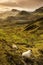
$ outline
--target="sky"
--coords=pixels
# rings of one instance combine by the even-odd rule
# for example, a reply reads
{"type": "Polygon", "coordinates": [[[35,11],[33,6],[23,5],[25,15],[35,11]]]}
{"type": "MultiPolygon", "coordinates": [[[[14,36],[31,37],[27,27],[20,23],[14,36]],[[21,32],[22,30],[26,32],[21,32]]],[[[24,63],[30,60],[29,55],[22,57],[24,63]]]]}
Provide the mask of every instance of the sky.
{"type": "Polygon", "coordinates": [[[12,8],[25,9],[31,11],[33,11],[38,8],[43,6],[43,0],[0,0],[0,10],[2,10],[7,9],[5,10],[12,8]]]}

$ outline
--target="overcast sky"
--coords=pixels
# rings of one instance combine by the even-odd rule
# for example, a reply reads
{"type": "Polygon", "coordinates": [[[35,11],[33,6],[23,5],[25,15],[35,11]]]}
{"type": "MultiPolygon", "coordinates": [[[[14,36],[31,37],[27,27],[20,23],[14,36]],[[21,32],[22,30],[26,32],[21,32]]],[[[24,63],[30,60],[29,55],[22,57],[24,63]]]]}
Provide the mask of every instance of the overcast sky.
{"type": "Polygon", "coordinates": [[[14,7],[18,7],[26,9],[30,10],[28,9],[33,10],[34,10],[42,6],[43,6],[43,0],[0,0],[0,8],[7,7],[13,8],[14,7]]]}

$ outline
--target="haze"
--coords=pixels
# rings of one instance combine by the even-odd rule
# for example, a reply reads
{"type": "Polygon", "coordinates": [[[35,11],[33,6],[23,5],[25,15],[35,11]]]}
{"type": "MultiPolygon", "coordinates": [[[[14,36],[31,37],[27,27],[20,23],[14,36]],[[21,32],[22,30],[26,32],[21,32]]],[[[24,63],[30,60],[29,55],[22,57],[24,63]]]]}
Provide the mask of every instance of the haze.
{"type": "Polygon", "coordinates": [[[43,6],[43,0],[0,0],[0,11],[5,9],[8,10],[12,8],[17,8],[21,10],[24,9],[24,10],[33,11],[38,8],[43,6]]]}

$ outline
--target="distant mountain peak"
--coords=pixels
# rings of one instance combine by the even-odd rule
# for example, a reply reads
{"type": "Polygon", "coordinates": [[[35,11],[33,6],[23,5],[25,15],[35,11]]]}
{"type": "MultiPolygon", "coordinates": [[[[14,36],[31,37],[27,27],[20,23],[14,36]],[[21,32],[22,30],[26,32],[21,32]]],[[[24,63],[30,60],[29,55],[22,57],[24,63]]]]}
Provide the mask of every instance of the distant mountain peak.
{"type": "Polygon", "coordinates": [[[35,13],[36,12],[42,13],[43,11],[43,7],[41,7],[37,9],[36,9],[35,13]]]}
{"type": "Polygon", "coordinates": [[[12,9],[12,12],[20,11],[16,9],[12,9]]]}
{"type": "Polygon", "coordinates": [[[17,14],[22,15],[29,15],[30,13],[26,11],[22,10],[24,11],[21,11],[17,14]]]}
{"type": "Polygon", "coordinates": [[[43,9],[43,7],[38,8],[41,9],[43,9]]]}

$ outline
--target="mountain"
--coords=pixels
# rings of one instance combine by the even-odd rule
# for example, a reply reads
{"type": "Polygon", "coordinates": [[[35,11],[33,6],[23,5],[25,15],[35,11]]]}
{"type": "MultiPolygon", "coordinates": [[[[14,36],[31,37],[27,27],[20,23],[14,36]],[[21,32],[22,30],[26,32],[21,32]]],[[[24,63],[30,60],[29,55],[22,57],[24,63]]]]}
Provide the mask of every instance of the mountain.
{"type": "Polygon", "coordinates": [[[34,12],[36,12],[43,13],[43,7],[41,7],[34,12]]]}
{"type": "Polygon", "coordinates": [[[0,65],[43,65],[43,15],[42,8],[39,8],[39,9],[33,12],[21,11],[15,10],[17,9],[12,9],[11,11],[7,11],[3,13],[0,13],[0,65]],[[27,59],[23,57],[22,58],[22,53],[28,50],[32,50],[32,57],[31,58],[29,57],[31,59],[27,59]],[[12,46],[15,45],[17,46],[17,49],[12,46]],[[40,13],[39,11],[40,9],[40,13]]]}
{"type": "Polygon", "coordinates": [[[10,16],[14,16],[19,13],[19,10],[16,9],[12,9],[12,10],[1,13],[0,14],[0,18],[5,19],[5,18],[10,16]]]}
{"type": "MultiPolygon", "coordinates": [[[[28,30],[29,31],[29,30],[34,30],[34,29],[37,29],[37,27],[40,27],[39,23],[40,24],[40,20],[43,23],[43,14],[41,14],[41,11],[43,13],[43,7],[42,7],[33,12],[27,12],[27,11],[20,11],[16,9],[13,9],[11,11],[6,11],[6,12],[0,14],[0,18],[4,17],[4,20],[3,20],[4,21],[3,24],[5,27],[6,25],[14,26],[14,25],[23,25],[23,24],[26,24],[27,25],[28,24],[28,26],[26,26],[24,30],[28,30]],[[40,14],[38,14],[40,12],[40,14]],[[5,22],[7,23],[5,24],[5,22]],[[34,24],[36,24],[35,26],[34,24]],[[38,12],[38,13],[37,12],[38,12]],[[38,23],[38,24],[37,23],[38,23]],[[29,27],[29,28],[28,28],[29,27]]],[[[0,23],[0,25],[3,25],[0,23]]]]}
{"type": "Polygon", "coordinates": [[[36,10],[32,13],[32,18],[30,17],[31,20],[29,24],[27,24],[29,25],[25,27],[25,30],[33,32],[33,31],[37,32],[35,31],[40,30],[40,33],[43,29],[43,7],[40,8],[36,10]]]}
{"type": "Polygon", "coordinates": [[[20,10],[19,15],[29,15],[30,13],[26,11],[21,11],[20,10]]]}

